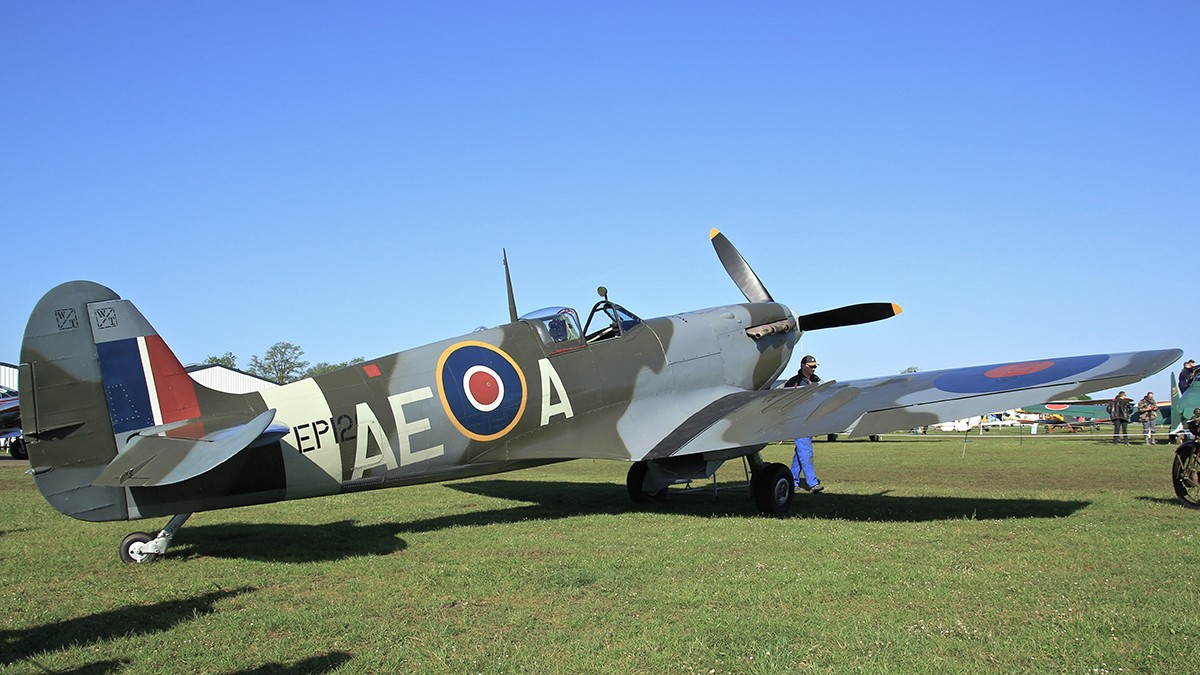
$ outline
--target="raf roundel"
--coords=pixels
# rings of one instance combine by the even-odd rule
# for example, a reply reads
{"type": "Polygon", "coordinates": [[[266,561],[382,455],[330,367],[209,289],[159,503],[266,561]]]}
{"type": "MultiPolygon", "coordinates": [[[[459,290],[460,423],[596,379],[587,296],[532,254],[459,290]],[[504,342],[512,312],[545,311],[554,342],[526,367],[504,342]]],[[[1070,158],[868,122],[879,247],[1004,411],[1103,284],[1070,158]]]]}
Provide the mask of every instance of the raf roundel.
{"type": "Polygon", "coordinates": [[[438,363],[437,380],[441,402],[451,421],[459,431],[469,438],[481,441],[496,440],[511,431],[521,419],[527,403],[527,388],[524,376],[514,360],[496,346],[477,341],[467,341],[454,344],[443,352],[438,363]]]}
{"type": "Polygon", "coordinates": [[[937,377],[934,381],[934,386],[942,391],[967,394],[982,394],[1041,385],[1068,379],[1099,366],[1110,358],[1106,355],[1094,355],[1048,360],[983,366],[954,370],[937,377]]]}

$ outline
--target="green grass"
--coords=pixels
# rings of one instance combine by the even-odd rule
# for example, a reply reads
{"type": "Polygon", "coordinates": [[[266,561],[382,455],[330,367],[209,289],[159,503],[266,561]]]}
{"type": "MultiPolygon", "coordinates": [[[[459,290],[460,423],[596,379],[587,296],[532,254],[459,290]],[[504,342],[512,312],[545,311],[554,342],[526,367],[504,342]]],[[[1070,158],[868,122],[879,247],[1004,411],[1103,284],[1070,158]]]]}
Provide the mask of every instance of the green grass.
{"type": "MultiPolygon", "coordinates": [[[[87,524],[60,515],[42,501],[20,462],[0,460],[0,669],[9,672],[566,672],[772,673],[817,670],[888,672],[1003,671],[1170,672],[1191,670],[1198,652],[1196,533],[1200,514],[1175,504],[1169,480],[1172,446],[1122,446],[1064,435],[1045,437],[891,435],[882,442],[817,443],[817,466],[828,493],[798,496],[790,518],[759,518],[742,490],[740,462],[725,466],[717,498],[707,487],[647,508],[634,507],[624,494],[624,463],[581,461],[466,481],[196,514],[180,533],[168,554],[153,565],[127,566],[117,562],[116,545],[130,530],[156,530],[163,522],[87,524]]],[[[789,449],[768,448],[768,459],[787,461],[789,449]]]]}

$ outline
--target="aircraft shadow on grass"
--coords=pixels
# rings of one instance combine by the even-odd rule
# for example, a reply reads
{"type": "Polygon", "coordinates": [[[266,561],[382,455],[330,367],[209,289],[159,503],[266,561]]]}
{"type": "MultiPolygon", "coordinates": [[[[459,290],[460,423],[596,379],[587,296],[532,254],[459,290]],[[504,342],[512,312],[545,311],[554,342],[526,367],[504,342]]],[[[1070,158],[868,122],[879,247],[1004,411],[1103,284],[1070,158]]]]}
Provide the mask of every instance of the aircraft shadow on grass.
{"type": "MultiPolygon", "coordinates": [[[[407,542],[397,535],[404,532],[427,532],[459,527],[471,527],[599,514],[618,515],[641,509],[710,518],[714,516],[743,517],[756,511],[745,486],[724,484],[717,492],[706,486],[683,491],[673,490],[662,504],[630,507],[622,484],[504,480],[500,479],[456,483],[445,486],[467,494],[524,503],[411,521],[362,526],[351,520],[315,525],[277,524],[221,524],[192,526],[179,532],[174,549],[185,556],[246,559],[273,562],[321,562],[368,555],[387,555],[407,548],[407,542]]],[[[869,522],[920,522],[967,519],[987,520],[1066,517],[1087,506],[1090,502],[1062,500],[890,496],[886,493],[863,495],[827,494],[797,496],[791,518],[830,518],[869,522]]]]}
{"type": "Polygon", "coordinates": [[[287,562],[304,563],[330,561],[369,555],[386,555],[407,548],[407,543],[396,534],[409,528],[401,524],[360,525],[351,519],[336,522],[313,525],[289,524],[255,524],[235,523],[192,526],[182,530],[175,540],[175,550],[185,555],[256,560],[270,562],[287,562]]]}
{"type": "Polygon", "coordinates": [[[272,663],[248,670],[236,671],[229,675],[300,675],[332,672],[351,659],[352,655],[345,652],[334,651],[321,655],[312,657],[291,663],[272,663]]]}
{"type": "MultiPolygon", "coordinates": [[[[793,518],[833,518],[856,521],[919,522],[966,519],[993,520],[1016,518],[1054,518],[1070,516],[1091,503],[1086,501],[1070,500],[889,496],[886,492],[872,495],[838,494],[798,495],[793,505],[793,518]]],[[[404,530],[424,531],[456,526],[601,514],[624,514],[634,510],[625,498],[624,486],[608,483],[566,483],[506,480],[485,480],[446,485],[461,492],[494,498],[533,503],[525,506],[462,514],[406,523],[404,530]]],[[[683,515],[744,517],[756,510],[746,488],[725,485],[715,492],[710,487],[698,487],[685,492],[671,491],[662,510],[683,515]]]]}
{"type": "Polygon", "coordinates": [[[1152,496],[1140,496],[1135,498],[1135,500],[1165,505],[1180,506],[1180,501],[1176,498],[1171,498],[1152,496]]]}
{"type": "Polygon", "coordinates": [[[62,671],[53,671],[43,668],[47,672],[55,672],[64,675],[106,675],[112,673],[118,673],[131,666],[131,662],[127,660],[108,660],[85,665],[70,670],[62,671]]]}
{"type": "MultiPolygon", "coordinates": [[[[249,592],[255,589],[245,587],[236,589],[215,591],[191,598],[167,601],[146,605],[135,605],[56,623],[16,630],[0,630],[0,664],[9,665],[37,654],[96,644],[122,638],[166,631],[177,625],[215,611],[214,605],[219,601],[249,592]]],[[[86,666],[74,672],[113,672],[111,666],[120,666],[121,662],[103,662],[86,666]]]]}

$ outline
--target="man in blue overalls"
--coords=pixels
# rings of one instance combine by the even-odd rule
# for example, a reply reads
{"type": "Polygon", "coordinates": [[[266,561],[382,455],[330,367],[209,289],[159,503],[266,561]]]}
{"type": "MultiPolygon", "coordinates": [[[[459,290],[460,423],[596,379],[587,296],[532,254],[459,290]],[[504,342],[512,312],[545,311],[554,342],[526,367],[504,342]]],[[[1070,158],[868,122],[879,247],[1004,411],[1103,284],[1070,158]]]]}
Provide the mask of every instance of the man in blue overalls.
{"type": "MultiPolygon", "coordinates": [[[[813,449],[811,437],[795,438],[796,448],[792,464],[792,470],[795,486],[814,492],[820,492],[825,488],[816,477],[813,461],[813,449]]],[[[797,374],[785,382],[785,387],[791,388],[819,383],[820,379],[814,372],[818,365],[816,358],[810,355],[805,355],[801,361],[801,366],[797,374]]]]}

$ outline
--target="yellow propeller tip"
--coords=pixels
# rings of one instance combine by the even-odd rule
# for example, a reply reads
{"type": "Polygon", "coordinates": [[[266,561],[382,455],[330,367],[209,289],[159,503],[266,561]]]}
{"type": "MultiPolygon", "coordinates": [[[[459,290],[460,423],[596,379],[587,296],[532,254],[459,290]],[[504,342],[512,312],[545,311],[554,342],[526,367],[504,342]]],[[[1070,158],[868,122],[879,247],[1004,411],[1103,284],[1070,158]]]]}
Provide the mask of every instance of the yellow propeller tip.
{"type": "Polygon", "coordinates": [[[892,308],[895,316],[903,312],[902,308],[898,305],[898,304],[892,303],[892,308]]]}
{"type": "Polygon", "coordinates": [[[714,238],[720,234],[719,230],[715,228],[712,228],[710,232],[710,240],[714,238]]]}

